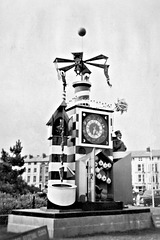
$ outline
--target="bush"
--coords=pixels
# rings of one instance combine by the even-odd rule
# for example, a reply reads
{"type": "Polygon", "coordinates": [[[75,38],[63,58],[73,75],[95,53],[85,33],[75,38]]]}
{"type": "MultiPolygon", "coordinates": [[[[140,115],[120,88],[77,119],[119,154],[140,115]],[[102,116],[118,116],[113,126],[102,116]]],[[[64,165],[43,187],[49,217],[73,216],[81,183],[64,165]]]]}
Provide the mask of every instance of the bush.
{"type": "Polygon", "coordinates": [[[38,208],[43,207],[47,205],[47,199],[45,198],[41,198],[36,195],[36,196],[31,194],[21,195],[13,196],[9,194],[0,192],[0,216],[2,213],[2,215],[6,214],[10,214],[13,209],[30,209],[34,207],[34,208],[38,208]],[[32,197],[35,196],[35,200],[33,203],[34,198],[32,197]]]}

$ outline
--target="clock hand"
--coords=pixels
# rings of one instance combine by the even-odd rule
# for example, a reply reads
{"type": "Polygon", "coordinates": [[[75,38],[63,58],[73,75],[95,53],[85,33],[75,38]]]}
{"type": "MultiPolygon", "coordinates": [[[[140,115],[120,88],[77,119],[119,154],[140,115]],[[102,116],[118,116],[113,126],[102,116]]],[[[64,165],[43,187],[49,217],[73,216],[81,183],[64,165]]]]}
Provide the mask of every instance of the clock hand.
{"type": "Polygon", "coordinates": [[[93,127],[93,135],[97,134],[96,133],[96,127],[93,127]]]}

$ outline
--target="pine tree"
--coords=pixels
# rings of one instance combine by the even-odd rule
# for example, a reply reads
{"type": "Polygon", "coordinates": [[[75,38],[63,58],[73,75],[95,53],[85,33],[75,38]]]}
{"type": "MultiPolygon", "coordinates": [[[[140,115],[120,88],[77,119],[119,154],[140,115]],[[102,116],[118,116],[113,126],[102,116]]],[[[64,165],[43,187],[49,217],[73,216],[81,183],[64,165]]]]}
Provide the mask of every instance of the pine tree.
{"type": "Polygon", "coordinates": [[[19,139],[13,147],[10,147],[10,154],[8,153],[3,149],[2,148],[1,157],[2,162],[0,165],[0,191],[5,192],[9,192],[15,194],[20,193],[24,193],[29,190],[27,190],[27,184],[22,180],[22,176],[21,176],[25,170],[24,165],[24,157],[21,156],[21,154],[22,148],[21,143],[19,139]]]}

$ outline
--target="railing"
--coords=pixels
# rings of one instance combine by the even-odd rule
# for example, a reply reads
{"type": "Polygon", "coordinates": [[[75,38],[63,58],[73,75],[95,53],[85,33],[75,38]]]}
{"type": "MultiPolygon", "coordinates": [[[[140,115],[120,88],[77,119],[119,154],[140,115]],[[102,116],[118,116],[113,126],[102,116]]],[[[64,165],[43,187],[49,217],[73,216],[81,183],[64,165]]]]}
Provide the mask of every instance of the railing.
{"type": "Polygon", "coordinates": [[[100,109],[113,110],[113,105],[111,104],[105,103],[100,101],[85,99],[83,99],[76,101],[77,98],[74,98],[67,103],[67,108],[69,108],[75,105],[78,105],[87,106],[100,109]]]}

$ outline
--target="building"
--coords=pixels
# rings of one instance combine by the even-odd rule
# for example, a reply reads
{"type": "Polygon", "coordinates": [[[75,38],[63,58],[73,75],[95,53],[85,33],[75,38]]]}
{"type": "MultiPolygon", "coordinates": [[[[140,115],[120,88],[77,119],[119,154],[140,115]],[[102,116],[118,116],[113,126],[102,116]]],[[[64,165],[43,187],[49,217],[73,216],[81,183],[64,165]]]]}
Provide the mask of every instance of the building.
{"type": "Polygon", "coordinates": [[[33,185],[40,188],[40,189],[44,189],[47,184],[48,186],[48,171],[49,157],[45,155],[47,154],[42,154],[42,156],[37,155],[39,156],[34,157],[31,155],[30,155],[25,158],[25,162],[24,167],[25,167],[25,171],[22,176],[25,181],[30,185],[33,185]]]}
{"type": "Polygon", "coordinates": [[[133,151],[131,152],[132,160],[132,183],[133,189],[140,192],[141,191],[143,191],[152,189],[152,185],[154,189],[160,189],[160,150],[153,150],[152,152],[142,151],[133,151]]]}
{"type": "MultiPolygon", "coordinates": [[[[152,189],[152,183],[155,190],[156,189],[160,189],[160,150],[153,150],[152,153],[152,157],[150,152],[144,151],[132,151],[131,154],[132,162],[131,160],[132,176],[132,183],[133,189],[140,192],[143,191],[152,189]]],[[[44,154],[41,156],[37,155],[39,156],[34,157],[30,155],[26,158],[25,159],[25,165],[24,165],[26,169],[23,175],[23,178],[29,185],[33,185],[42,189],[48,184],[48,173],[49,161],[49,157],[44,154]]]]}

